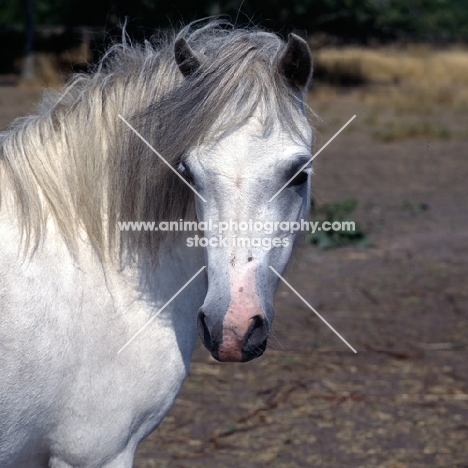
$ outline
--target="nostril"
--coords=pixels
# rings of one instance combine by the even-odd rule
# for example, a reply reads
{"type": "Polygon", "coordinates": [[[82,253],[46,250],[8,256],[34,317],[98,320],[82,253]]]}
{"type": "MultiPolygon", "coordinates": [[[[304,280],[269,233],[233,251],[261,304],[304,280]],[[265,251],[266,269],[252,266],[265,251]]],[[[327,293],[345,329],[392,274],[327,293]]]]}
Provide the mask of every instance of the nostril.
{"type": "Polygon", "coordinates": [[[258,328],[263,328],[264,319],[263,318],[261,315],[256,315],[250,320],[252,320],[251,329],[253,331],[258,328]]]}
{"type": "Polygon", "coordinates": [[[264,342],[264,319],[262,315],[256,315],[251,318],[251,324],[247,333],[246,339],[245,340],[244,345],[255,346],[259,343],[264,342]]]}
{"type": "Polygon", "coordinates": [[[202,338],[204,344],[207,349],[211,350],[212,348],[212,341],[210,332],[206,323],[206,318],[205,320],[206,315],[202,312],[199,312],[198,317],[198,328],[199,334],[202,338]]]}

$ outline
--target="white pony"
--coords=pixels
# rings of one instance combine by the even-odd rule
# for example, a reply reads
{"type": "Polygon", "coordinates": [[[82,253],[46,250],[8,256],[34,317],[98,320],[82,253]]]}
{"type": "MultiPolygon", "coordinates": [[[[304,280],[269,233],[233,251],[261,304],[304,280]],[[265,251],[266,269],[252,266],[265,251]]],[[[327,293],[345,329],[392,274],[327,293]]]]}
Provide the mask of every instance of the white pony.
{"type": "MultiPolygon", "coordinates": [[[[122,231],[118,222],[191,220],[219,222],[256,220],[262,222],[302,220],[308,212],[310,166],[303,170],[272,201],[268,202],[311,157],[311,130],[306,120],[304,96],[313,69],[308,44],[293,34],[285,45],[276,35],[256,30],[237,29],[219,21],[197,28],[191,24],[175,36],[140,46],[126,43],[113,46],[92,74],[75,76],[62,94],[46,94],[38,113],[18,121],[0,136],[0,467],[103,468],[131,468],[138,443],[156,428],[171,406],[187,374],[198,332],[209,352],[219,361],[247,361],[263,354],[273,318],[272,302],[279,278],[268,267],[283,273],[299,234],[281,231],[248,233],[247,238],[280,239],[267,250],[266,243],[236,244],[236,232],[225,232],[226,244],[201,248],[189,247],[194,232],[122,231]],[[172,167],[168,166],[129,126],[147,140],[172,167]],[[174,167],[191,187],[173,172],[174,167]]],[[[213,240],[218,234],[213,226],[197,234],[213,240]]]]}

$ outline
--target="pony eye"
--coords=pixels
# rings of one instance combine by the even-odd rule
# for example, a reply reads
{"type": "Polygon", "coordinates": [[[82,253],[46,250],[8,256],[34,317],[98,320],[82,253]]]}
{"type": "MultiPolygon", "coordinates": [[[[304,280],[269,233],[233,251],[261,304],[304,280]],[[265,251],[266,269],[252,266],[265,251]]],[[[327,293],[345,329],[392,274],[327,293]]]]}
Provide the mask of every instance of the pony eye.
{"type": "Polygon", "coordinates": [[[182,163],[179,164],[179,171],[184,178],[189,184],[193,185],[194,183],[193,175],[192,174],[187,165],[182,162],[182,163]]]}
{"type": "Polygon", "coordinates": [[[296,175],[294,179],[287,185],[290,186],[298,186],[303,184],[307,181],[308,177],[308,173],[305,171],[301,171],[300,173],[296,175]]]}

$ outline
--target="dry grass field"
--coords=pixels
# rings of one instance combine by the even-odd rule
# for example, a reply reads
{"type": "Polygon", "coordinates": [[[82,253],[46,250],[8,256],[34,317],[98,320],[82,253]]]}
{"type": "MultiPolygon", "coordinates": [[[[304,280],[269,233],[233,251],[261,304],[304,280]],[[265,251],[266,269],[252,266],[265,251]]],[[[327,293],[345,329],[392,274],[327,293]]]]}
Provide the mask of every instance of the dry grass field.
{"type": "Polygon", "coordinates": [[[336,96],[343,90],[337,85],[349,83],[361,85],[361,91],[355,93],[357,99],[366,104],[368,112],[364,122],[378,139],[389,141],[417,137],[444,139],[466,135],[467,128],[463,118],[468,113],[468,49],[459,47],[445,50],[435,50],[423,45],[412,45],[404,49],[392,47],[375,49],[353,48],[336,49],[328,48],[317,51],[315,55],[315,67],[319,76],[325,79],[334,86],[317,85],[316,89],[318,96],[325,94],[329,97],[336,96]],[[458,126],[452,119],[460,117],[458,126]]]}
{"type": "MultiPolygon", "coordinates": [[[[274,332],[264,357],[247,364],[219,364],[199,344],[188,378],[176,403],[162,424],[139,448],[135,468],[277,467],[282,468],[433,468],[468,467],[468,225],[468,51],[458,48],[435,51],[422,45],[403,48],[365,49],[325,49],[314,52],[316,73],[329,81],[315,83],[307,101],[317,114],[315,148],[321,147],[354,113],[358,117],[314,162],[313,193],[317,205],[351,199],[358,203],[353,218],[368,235],[368,247],[351,246],[326,250],[304,245],[289,269],[287,279],[359,352],[355,355],[286,287],[281,286],[277,294],[274,332]]],[[[38,90],[10,86],[0,88],[0,127],[5,127],[14,117],[29,112],[38,90]]]]}

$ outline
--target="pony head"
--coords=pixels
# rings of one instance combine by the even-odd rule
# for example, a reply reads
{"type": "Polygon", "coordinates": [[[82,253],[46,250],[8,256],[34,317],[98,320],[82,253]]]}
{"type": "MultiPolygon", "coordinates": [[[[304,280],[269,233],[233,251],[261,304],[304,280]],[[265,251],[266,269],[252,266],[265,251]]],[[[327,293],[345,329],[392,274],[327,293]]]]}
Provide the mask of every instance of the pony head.
{"type": "Polygon", "coordinates": [[[181,72],[186,80],[203,80],[203,76],[210,73],[220,74],[220,86],[233,86],[233,94],[237,94],[236,107],[229,109],[215,122],[210,131],[212,138],[186,153],[181,160],[179,169],[200,196],[195,196],[197,218],[208,226],[205,232],[205,257],[208,279],[208,291],[197,318],[199,336],[214,358],[220,361],[247,361],[263,355],[273,319],[273,300],[279,279],[269,267],[283,273],[300,233],[290,227],[306,218],[309,206],[309,183],[311,168],[307,163],[311,158],[311,130],[304,112],[304,97],[312,72],[311,54],[305,41],[292,34],[286,44],[279,44],[275,36],[262,33],[255,42],[244,37],[240,48],[230,44],[223,50],[207,53],[192,50],[187,40],[180,38],[175,42],[175,57],[181,72]],[[244,115],[242,119],[236,119],[236,112],[244,115]]]}

